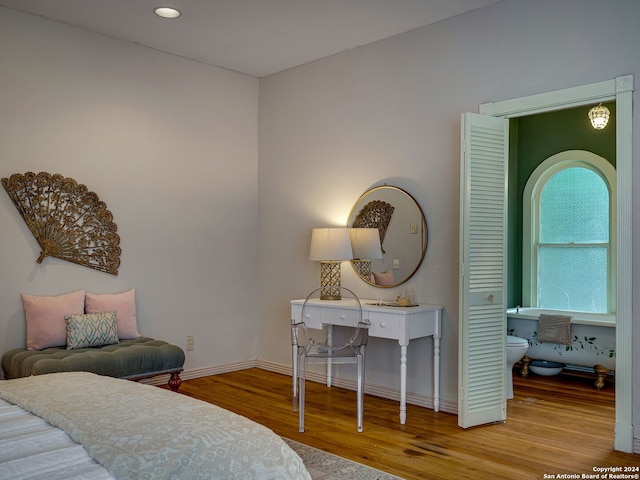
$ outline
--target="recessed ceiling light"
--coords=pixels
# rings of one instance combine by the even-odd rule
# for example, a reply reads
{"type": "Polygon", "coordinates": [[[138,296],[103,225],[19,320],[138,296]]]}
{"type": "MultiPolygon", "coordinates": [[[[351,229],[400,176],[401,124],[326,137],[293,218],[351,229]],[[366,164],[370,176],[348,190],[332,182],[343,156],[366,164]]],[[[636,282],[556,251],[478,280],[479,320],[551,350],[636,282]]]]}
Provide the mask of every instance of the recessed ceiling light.
{"type": "Polygon", "coordinates": [[[171,19],[179,17],[182,13],[180,11],[174,8],[170,7],[157,7],[154,9],[154,13],[159,16],[164,18],[168,18],[171,19]]]}

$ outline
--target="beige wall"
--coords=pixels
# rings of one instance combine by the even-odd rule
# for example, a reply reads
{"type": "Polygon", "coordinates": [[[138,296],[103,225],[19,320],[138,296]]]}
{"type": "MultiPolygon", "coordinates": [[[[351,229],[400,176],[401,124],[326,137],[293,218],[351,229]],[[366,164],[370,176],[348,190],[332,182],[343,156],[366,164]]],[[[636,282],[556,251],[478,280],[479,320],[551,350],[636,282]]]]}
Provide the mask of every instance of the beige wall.
{"type": "Polygon", "coordinates": [[[3,188],[0,195],[0,351],[25,345],[25,328],[19,293],[58,294],[82,288],[92,292],[117,292],[136,287],[140,333],[184,345],[187,335],[195,335],[195,351],[187,353],[186,369],[230,363],[255,357],[255,342],[257,243],[257,127],[258,83],[256,79],[20,13],[0,7],[0,177],[28,171],[57,173],[73,178],[98,194],[113,214],[121,237],[122,257],[118,277],[52,258],[35,264],[40,249],[3,188]]]}

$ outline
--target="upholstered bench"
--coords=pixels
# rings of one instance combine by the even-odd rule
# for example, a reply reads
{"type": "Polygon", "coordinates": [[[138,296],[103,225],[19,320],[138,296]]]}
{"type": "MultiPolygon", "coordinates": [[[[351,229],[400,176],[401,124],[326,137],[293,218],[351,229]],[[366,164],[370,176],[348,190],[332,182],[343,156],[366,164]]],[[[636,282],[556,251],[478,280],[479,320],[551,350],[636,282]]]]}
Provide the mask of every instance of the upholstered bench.
{"type": "Polygon", "coordinates": [[[185,359],[184,351],[179,347],[166,342],[145,337],[140,337],[135,339],[123,340],[118,343],[99,347],[68,349],[64,347],[45,348],[41,350],[30,350],[18,348],[7,351],[2,357],[1,365],[6,379],[51,373],[75,371],[84,371],[112,377],[136,380],[166,374],[170,375],[168,386],[176,392],[182,383],[179,373],[182,372],[185,359]]]}
{"type": "Polygon", "coordinates": [[[124,292],[109,294],[88,293],[84,289],[56,296],[39,296],[23,293],[21,297],[24,309],[26,325],[26,348],[13,348],[2,355],[1,365],[6,379],[60,372],[83,371],[106,376],[134,380],[169,374],[168,386],[176,392],[182,383],[179,373],[183,371],[185,353],[181,348],[163,341],[141,336],[137,328],[135,288],[124,292]]]}

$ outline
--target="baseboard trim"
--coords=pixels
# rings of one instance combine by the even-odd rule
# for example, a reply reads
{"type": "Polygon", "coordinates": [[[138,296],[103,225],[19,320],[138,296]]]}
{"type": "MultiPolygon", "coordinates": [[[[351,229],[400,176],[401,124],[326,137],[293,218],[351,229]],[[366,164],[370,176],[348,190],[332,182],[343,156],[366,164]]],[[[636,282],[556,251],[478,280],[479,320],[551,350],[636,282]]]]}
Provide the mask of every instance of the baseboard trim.
{"type": "MultiPolygon", "coordinates": [[[[236,371],[252,368],[256,368],[257,359],[252,359],[223,365],[206,367],[195,369],[184,370],[180,375],[182,380],[187,380],[236,371]]],[[[167,375],[160,375],[158,376],[141,380],[140,383],[143,383],[156,386],[164,385],[168,382],[169,376],[167,375]]]]}
{"type": "MultiPolygon", "coordinates": [[[[400,392],[380,385],[365,384],[365,393],[371,395],[396,401],[400,401],[400,392]]],[[[255,367],[265,370],[290,376],[292,375],[292,370],[291,366],[258,360],[255,367]]],[[[433,397],[407,392],[407,404],[433,409],[433,397]]],[[[356,381],[334,378],[332,384],[338,387],[356,391],[356,381]]],[[[457,415],[457,403],[454,403],[440,400],[440,411],[457,415]]],[[[322,374],[311,372],[307,372],[307,380],[319,383],[326,383],[326,377],[322,374]]]]}
{"type": "MultiPolygon", "coordinates": [[[[228,364],[185,370],[180,375],[182,380],[186,380],[236,371],[252,368],[257,368],[289,376],[292,376],[292,366],[255,359],[228,364]]],[[[366,384],[364,393],[396,401],[400,401],[400,395],[398,391],[383,386],[366,384]]],[[[433,397],[407,392],[407,404],[433,409],[433,397]]],[[[168,374],[140,380],[140,383],[158,386],[167,384],[169,378],[168,374]]],[[[352,390],[357,390],[355,381],[333,378],[333,384],[337,387],[352,390]]],[[[457,415],[457,403],[440,401],[440,411],[457,415]]],[[[319,383],[325,383],[326,377],[322,374],[307,371],[307,380],[319,383]]]]}

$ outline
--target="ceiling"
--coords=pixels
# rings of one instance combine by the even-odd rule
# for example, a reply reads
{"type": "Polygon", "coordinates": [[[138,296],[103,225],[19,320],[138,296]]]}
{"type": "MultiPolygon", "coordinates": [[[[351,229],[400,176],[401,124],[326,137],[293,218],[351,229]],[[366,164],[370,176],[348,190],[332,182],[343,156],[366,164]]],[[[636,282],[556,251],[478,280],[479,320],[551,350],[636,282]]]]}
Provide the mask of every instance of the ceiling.
{"type": "Polygon", "coordinates": [[[42,16],[94,32],[129,41],[159,50],[257,77],[264,76],[395,35],[460,14],[496,3],[501,0],[0,0],[1,6],[42,16]],[[172,6],[183,12],[179,18],[171,20],[158,17],[152,11],[156,6],[172,6]]]}

